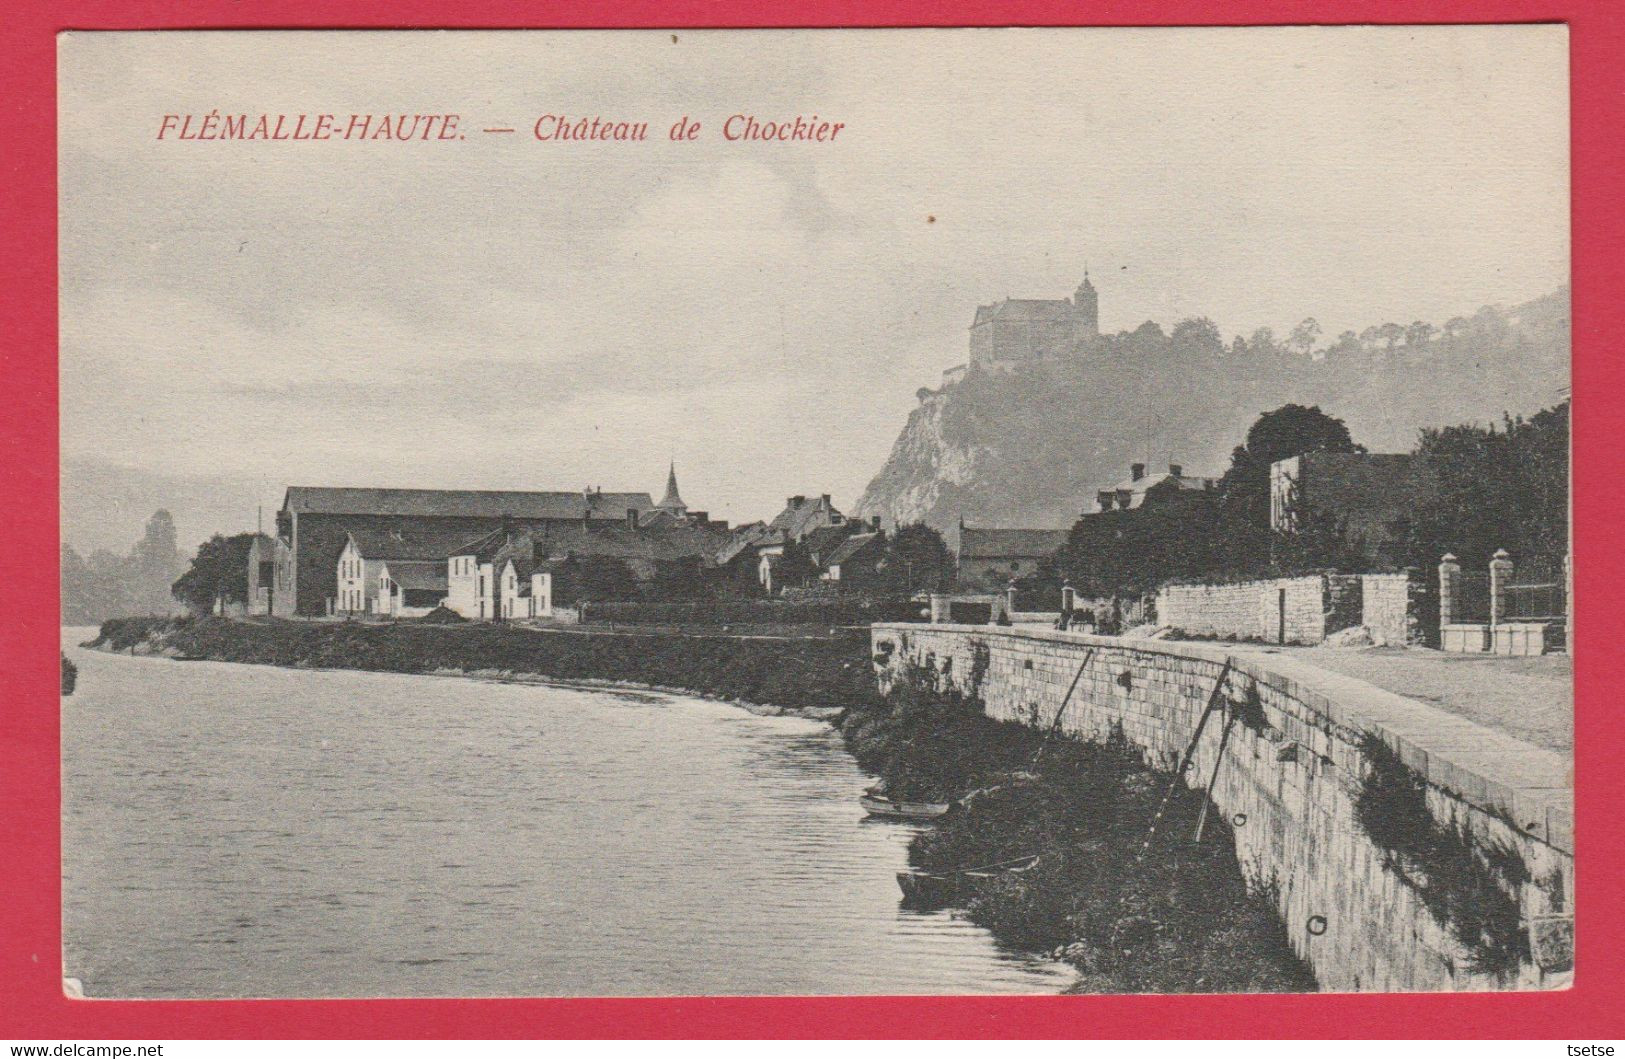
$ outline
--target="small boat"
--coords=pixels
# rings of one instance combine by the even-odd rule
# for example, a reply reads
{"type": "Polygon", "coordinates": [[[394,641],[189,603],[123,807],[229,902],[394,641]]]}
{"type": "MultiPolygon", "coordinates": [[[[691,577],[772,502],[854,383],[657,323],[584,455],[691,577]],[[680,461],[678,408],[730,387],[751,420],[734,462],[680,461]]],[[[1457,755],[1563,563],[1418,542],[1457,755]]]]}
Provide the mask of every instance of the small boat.
{"type": "Polygon", "coordinates": [[[1034,869],[1039,861],[1039,855],[1035,854],[1027,857],[980,868],[964,870],[962,875],[973,884],[1004,876],[1024,874],[1034,869]]]}
{"type": "Polygon", "coordinates": [[[870,788],[859,797],[860,804],[870,815],[888,819],[927,821],[945,816],[954,807],[952,802],[931,802],[909,801],[892,798],[879,788],[870,788]]]}
{"type": "Polygon", "coordinates": [[[919,910],[934,910],[952,904],[965,889],[977,886],[999,877],[1022,874],[1033,870],[1040,861],[1039,854],[979,866],[942,872],[935,872],[913,869],[896,873],[897,881],[904,897],[903,906],[919,910]]]}

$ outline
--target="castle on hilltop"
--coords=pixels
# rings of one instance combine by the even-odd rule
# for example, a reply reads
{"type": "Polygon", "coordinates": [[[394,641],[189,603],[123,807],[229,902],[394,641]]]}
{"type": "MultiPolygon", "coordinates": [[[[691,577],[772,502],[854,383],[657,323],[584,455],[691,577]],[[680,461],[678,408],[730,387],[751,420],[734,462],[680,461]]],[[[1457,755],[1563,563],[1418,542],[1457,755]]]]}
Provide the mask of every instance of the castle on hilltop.
{"type": "Polygon", "coordinates": [[[1008,299],[978,307],[969,331],[969,364],[956,366],[944,373],[944,384],[958,381],[968,368],[990,371],[1004,371],[1023,363],[1062,357],[1079,351],[1099,338],[1099,299],[1087,272],[1071,299],[1008,299]]]}

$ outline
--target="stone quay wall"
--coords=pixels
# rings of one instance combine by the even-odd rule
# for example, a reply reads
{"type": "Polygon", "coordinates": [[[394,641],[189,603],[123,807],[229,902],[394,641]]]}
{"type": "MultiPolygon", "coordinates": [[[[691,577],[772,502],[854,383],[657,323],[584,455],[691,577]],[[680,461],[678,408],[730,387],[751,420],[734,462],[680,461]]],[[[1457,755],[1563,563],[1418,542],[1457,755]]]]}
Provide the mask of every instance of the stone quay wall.
{"type": "MultiPolygon", "coordinates": [[[[1357,822],[1355,807],[1368,767],[1359,748],[1365,734],[1380,736],[1425,783],[1434,819],[1463,829],[1480,851],[1513,850],[1531,877],[1513,893],[1525,922],[1555,923],[1559,936],[1572,938],[1573,885],[1571,772],[1560,757],[1435,708],[1285,657],[1246,647],[1127,639],[1053,630],[881,623],[871,633],[880,685],[888,688],[910,663],[931,670],[939,681],[979,695],[989,717],[1039,726],[1051,725],[1064,704],[1061,729],[1078,738],[1101,740],[1117,730],[1153,764],[1173,770],[1186,750],[1222,673],[1231,702],[1255,689],[1267,724],[1260,731],[1235,723],[1209,795],[1233,833],[1237,857],[1246,875],[1272,891],[1291,945],[1312,969],[1323,989],[1335,991],[1426,991],[1561,987],[1572,975],[1562,963],[1525,963],[1511,980],[1478,973],[1448,928],[1434,919],[1412,886],[1391,867],[1391,855],[1367,837],[1357,822]],[[1065,698],[1081,668],[1077,691],[1065,698]]],[[[1200,789],[1213,774],[1225,724],[1214,714],[1200,735],[1186,783],[1200,789]]],[[[1161,835],[1158,841],[1189,841],[1189,835],[1161,835]]]]}

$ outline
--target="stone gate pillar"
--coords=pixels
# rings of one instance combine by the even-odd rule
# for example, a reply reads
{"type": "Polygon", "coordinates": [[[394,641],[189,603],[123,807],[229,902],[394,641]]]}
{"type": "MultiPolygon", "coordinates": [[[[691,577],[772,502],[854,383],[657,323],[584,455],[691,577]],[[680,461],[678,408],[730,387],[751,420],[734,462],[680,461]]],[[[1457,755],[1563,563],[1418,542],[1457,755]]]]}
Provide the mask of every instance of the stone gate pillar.
{"type": "Polygon", "coordinates": [[[1492,629],[1502,623],[1506,617],[1506,590],[1513,577],[1515,565],[1506,549],[1498,549],[1489,565],[1490,582],[1489,599],[1490,614],[1489,623],[1492,629]]]}
{"type": "Polygon", "coordinates": [[[1461,614],[1458,602],[1461,568],[1457,559],[1452,553],[1446,553],[1442,558],[1438,568],[1439,584],[1439,622],[1441,629],[1441,643],[1443,627],[1456,623],[1461,614]]]}

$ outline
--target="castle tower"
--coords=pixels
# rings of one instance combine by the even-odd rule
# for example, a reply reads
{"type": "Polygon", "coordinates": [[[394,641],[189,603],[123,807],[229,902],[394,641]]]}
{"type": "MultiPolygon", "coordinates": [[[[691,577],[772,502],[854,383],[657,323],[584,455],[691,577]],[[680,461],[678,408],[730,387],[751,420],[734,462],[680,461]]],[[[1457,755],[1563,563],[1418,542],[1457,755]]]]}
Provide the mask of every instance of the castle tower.
{"type": "Polygon", "coordinates": [[[1096,338],[1099,334],[1098,295],[1088,276],[1086,268],[1085,277],[1075,293],[1073,301],[1078,337],[1082,339],[1096,338]]]}
{"type": "Polygon", "coordinates": [[[655,506],[659,509],[666,510],[680,517],[686,515],[687,506],[680,497],[675,473],[674,461],[670,467],[665,494],[661,501],[655,506]]]}

